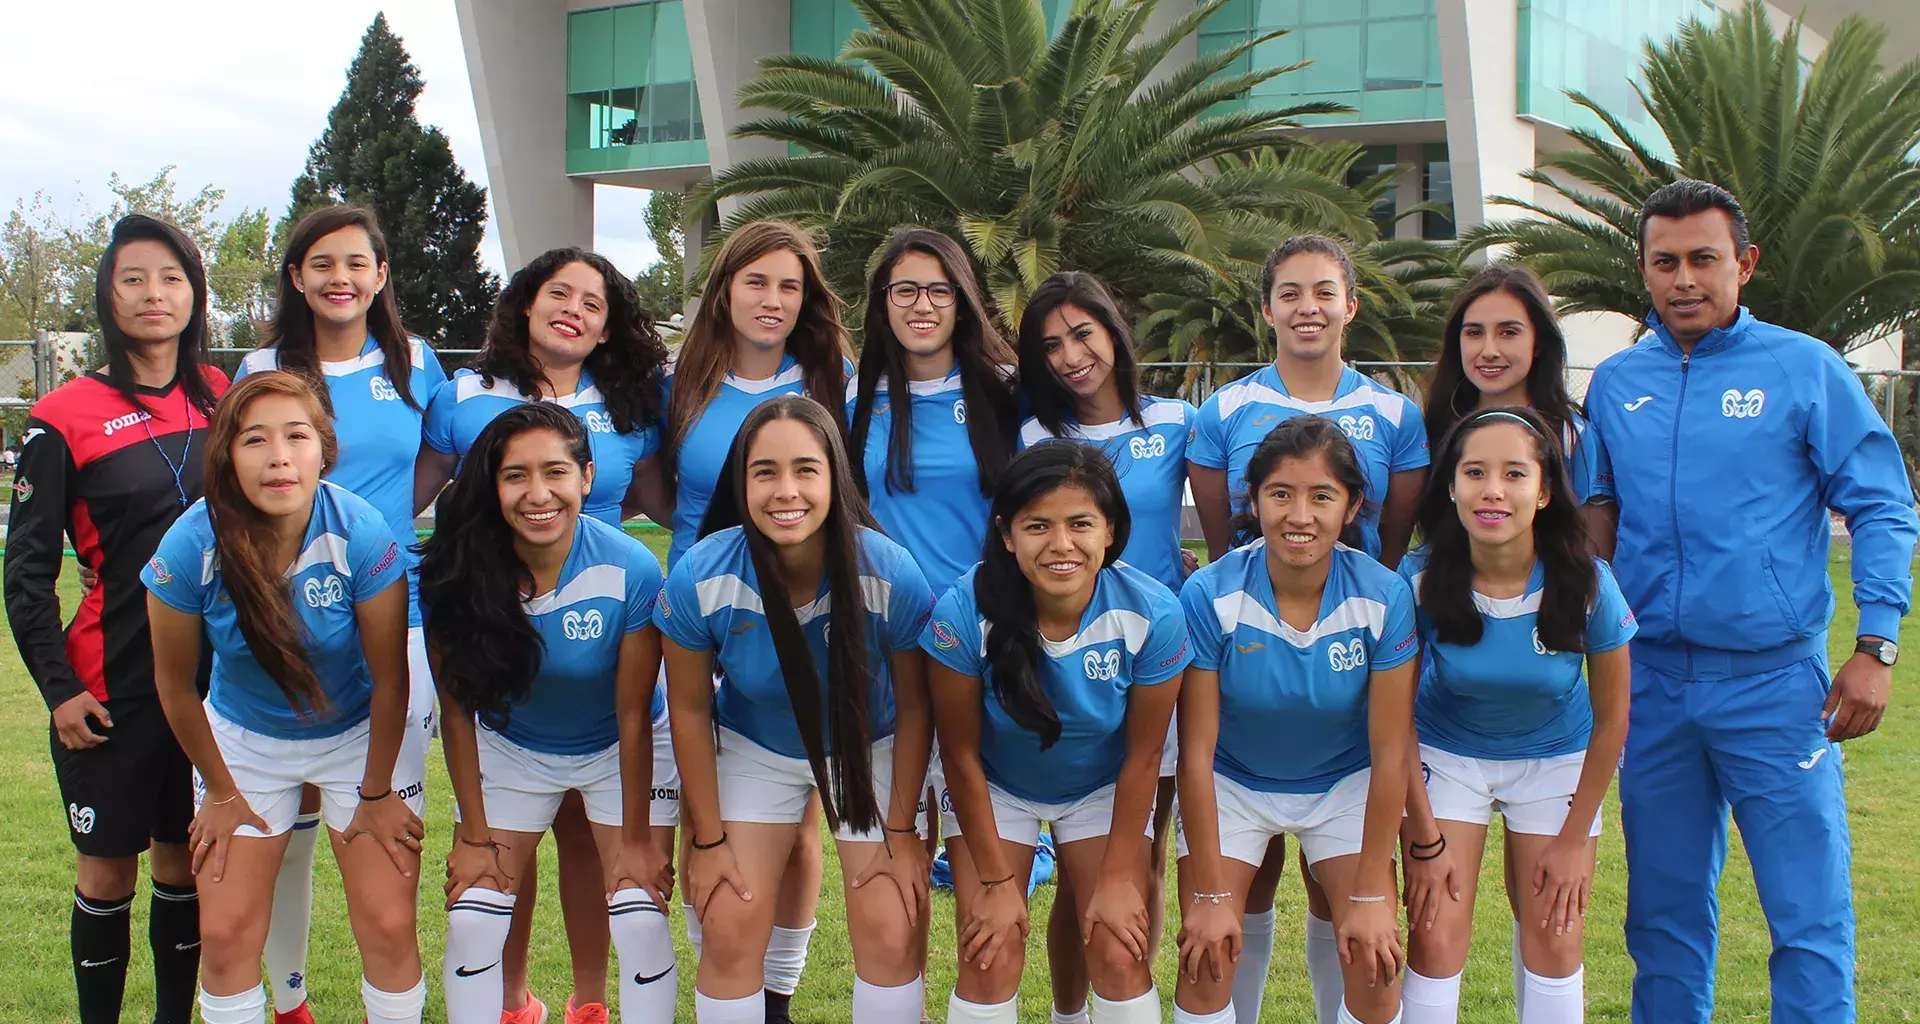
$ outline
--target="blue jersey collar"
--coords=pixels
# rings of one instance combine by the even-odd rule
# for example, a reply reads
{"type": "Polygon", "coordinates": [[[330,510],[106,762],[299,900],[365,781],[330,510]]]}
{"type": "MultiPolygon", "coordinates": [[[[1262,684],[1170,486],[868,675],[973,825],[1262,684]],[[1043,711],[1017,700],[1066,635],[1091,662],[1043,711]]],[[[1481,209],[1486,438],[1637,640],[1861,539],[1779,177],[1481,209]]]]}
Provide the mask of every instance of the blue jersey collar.
{"type": "MultiPolygon", "coordinates": [[[[1704,355],[1730,347],[1739,341],[1756,321],[1746,306],[1740,305],[1734,323],[1726,327],[1711,330],[1695,343],[1690,355],[1704,355]]],[[[1646,324],[1665,350],[1676,357],[1685,355],[1656,311],[1650,310],[1645,319],[1646,324]]]]}

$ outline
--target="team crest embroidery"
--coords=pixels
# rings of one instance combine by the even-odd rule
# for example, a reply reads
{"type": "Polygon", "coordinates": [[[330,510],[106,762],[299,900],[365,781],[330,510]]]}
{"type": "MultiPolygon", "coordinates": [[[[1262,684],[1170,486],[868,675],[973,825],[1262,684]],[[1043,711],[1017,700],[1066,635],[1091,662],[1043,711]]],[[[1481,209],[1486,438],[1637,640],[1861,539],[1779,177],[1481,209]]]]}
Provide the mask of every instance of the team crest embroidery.
{"type": "Polygon", "coordinates": [[[24,503],[32,498],[34,491],[34,486],[23,476],[16,478],[12,488],[16,502],[24,503]]]}
{"type": "Polygon", "coordinates": [[[154,582],[160,585],[166,585],[174,582],[174,578],[163,559],[157,555],[150,560],[149,565],[153,572],[154,582]]]}
{"type": "Polygon", "coordinates": [[[1722,397],[1722,407],[1723,417],[1744,419],[1760,417],[1764,407],[1765,395],[1762,389],[1753,389],[1742,392],[1736,388],[1726,390],[1722,397]]]}
{"type": "Polygon", "coordinates": [[[944,621],[936,621],[932,623],[931,630],[936,648],[943,650],[954,650],[959,644],[959,640],[952,627],[944,621]]]}

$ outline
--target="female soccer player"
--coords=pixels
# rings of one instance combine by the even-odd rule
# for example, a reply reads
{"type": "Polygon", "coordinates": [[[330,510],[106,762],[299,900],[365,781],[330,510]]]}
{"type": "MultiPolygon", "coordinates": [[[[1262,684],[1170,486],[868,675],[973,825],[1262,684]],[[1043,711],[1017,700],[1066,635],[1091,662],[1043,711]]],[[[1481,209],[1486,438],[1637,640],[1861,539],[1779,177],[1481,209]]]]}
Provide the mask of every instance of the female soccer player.
{"type": "MultiPolygon", "coordinates": [[[[436,391],[427,410],[414,484],[415,511],[424,508],[444,486],[486,425],[502,412],[530,401],[550,402],[572,411],[587,428],[598,484],[588,492],[581,512],[611,525],[658,501],[658,389],[668,353],[630,280],[602,256],[575,248],[558,248],[542,254],[513,275],[497,301],[476,367],[459,371],[436,391]]],[[[603,889],[598,887],[600,856],[579,796],[568,792],[554,822],[561,899],[573,969],[573,991],[568,1000],[567,1024],[591,1024],[604,1009],[610,935],[603,889]]],[[[535,888],[528,887],[517,901],[503,965],[507,1005],[502,1024],[543,1024],[548,1009],[528,988],[527,963],[535,888]]],[[[671,790],[673,781],[661,777],[655,784],[671,790]]]]}
{"type": "MultiPolygon", "coordinates": [[[[1297,415],[1319,415],[1337,423],[1353,444],[1366,480],[1357,545],[1392,568],[1405,552],[1424,487],[1429,459],[1427,437],[1418,407],[1411,400],[1344,365],[1340,352],[1345,330],[1359,309],[1353,263],[1338,243],[1316,234],[1290,238],[1269,253],[1262,272],[1263,315],[1276,332],[1275,363],[1217,390],[1199,409],[1188,451],[1189,471],[1196,508],[1212,559],[1221,557],[1232,543],[1228,520],[1246,504],[1245,467],[1254,450],[1277,424],[1297,415]]],[[[1246,897],[1247,928],[1236,1007],[1250,1021],[1260,1003],[1273,941],[1272,899],[1284,861],[1284,842],[1278,839],[1246,897]]],[[[1305,954],[1315,992],[1319,1024],[1332,1024],[1338,1006],[1341,974],[1327,900],[1304,870],[1309,898],[1305,954]]]]}
{"type": "MultiPolygon", "coordinates": [[[[839,423],[852,366],[838,298],[826,284],[814,243],[801,229],[782,221],[757,221],[738,227],[720,247],[708,276],[703,300],[688,329],[666,383],[664,435],[664,493],[673,497],[669,508],[646,508],[655,522],[672,522],[669,572],[696,540],[734,438],[755,406],[778,396],[803,393],[824,405],[839,423]]],[[[823,866],[818,801],[812,802],[784,878],[766,959],[767,1024],[786,1024],[788,1006],[805,967],[823,866]]],[[[701,921],[689,914],[686,925],[696,952],[701,943],[701,921]]]]}
{"type": "Polygon", "coordinates": [[[1160,1001],[1150,974],[1147,825],[1162,744],[1190,651],[1177,601],[1162,583],[1117,560],[1129,541],[1129,514],[1112,466],[1099,450],[1078,441],[1043,441],[1017,457],[1003,478],[991,505],[994,527],[979,564],[941,598],[920,643],[935,662],[930,668],[943,760],[943,806],[956,894],[956,927],[962,962],[947,1021],[1010,1024],[1020,1019],[1016,1003],[1028,927],[1025,885],[1042,824],[1050,824],[1066,874],[1075,879],[1076,919],[1092,984],[1091,1019],[1098,1024],[1158,1022],[1160,1001]]]}
{"type": "Polygon", "coordinates": [[[97,268],[94,295],[107,364],[42,396],[30,411],[14,482],[6,543],[4,587],[8,620],[22,659],[51,712],[50,746],[64,814],[77,857],[70,944],[81,1024],[119,1022],[131,944],[130,921],[141,852],[147,852],[153,885],[150,927],[158,1024],[190,1024],[199,959],[199,914],[186,840],[192,813],[191,766],[168,728],[156,694],[144,590],[133,582],[169,527],[201,493],[207,422],[228,378],[216,368],[204,366],[207,285],[199,251],[184,233],[165,222],[135,213],[117,222],[97,268]],[[69,628],[63,627],[56,588],[68,537],[80,566],[105,578],[86,593],[69,628]]]}
{"type": "Polygon", "coordinates": [[[929,869],[916,823],[932,729],[919,638],[933,595],[910,555],[877,530],[854,484],[839,429],[825,407],[804,396],[787,395],[754,409],[734,442],[698,540],[672,570],[656,615],[664,643],[675,753],[680,767],[688,826],[687,895],[704,928],[695,1007],[700,1024],[763,1024],[765,958],[778,907],[767,896],[778,892],[810,800],[817,792],[839,848],[855,969],[851,1017],[856,1024],[913,1024],[921,1019],[925,993],[916,933],[925,905],[929,869]]]}
{"type": "MultiPolygon", "coordinates": [[[[373,504],[383,515],[410,564],[413,543],[413,478],[425,405],[446,376],[430,346],[405,332],[390,284],[386,242],[372,210],[344,204],[313,211],[292,228],[280,272],[279,296],[267,343],[243,358],[236,377],[278,368],[300,375],[331,411],[340,454],[327,478],[373,504]]],[[[320,816],[319,791],[307,788],[275,887],[274,905],[264,958],[277,1024],[313,1024],[304,983],[312,904],[312,870],[320,816]]],[[[410,692],[408,726],[400,757],[422,773],[433,728],[434,694],[416,602],[409,600],[408,637],[410,692]]]]}
{"type": "Polygon", "coordinates": [[[1519,405],[1537,411],[1559,441],[1567,462],[1573,496],[1598,555],[1611,557],[1613,517],[1602,510],[1612,500],[1597,490],[1607,463],[1598,434],[1591,431],[1566,387],[1567,346],[1544,288],[1530,270],[1513,265],[1491,265],[1470,278],[1454,301],[1428,391],[1424,416],[1428,436],[1436,443],[1447,437],[1455,424],[1476,410],[1519,405]]]}
{"type": "Polygon", "coordinates": [[[420,840],[421,775],[399,760],[409,699],[406,657],[407,561],[379,509],[322,477],[333,465],[338,448],[322,402],[299,377],[282,371],[264,371],[237,383],[216,410],[207,439],[207,494],[171,527],[140,575],[148,590],[157,687],[168,721],[203,785],[191,839],[201,905],[203,968],[200,1008],[206,1024],[260,1024],[267,1010],[259,971],[275,880],[306,784],[316,786],[346,890],[349,916],[363,964],[362,997],[370,1024],[418,1024],[426,998],[415,929],[420,840]],[[203,632],[213,647],[211,685],[203,705],[197,686],[203,632]]]}
{"type": "Polygon", "coordinates": [[[1407,1024],[1451,1024],[1456,1020],[1487,826],[1495,809],[1504,816],[1514,862],[1508,876],[1519,921],[1521,1024],[1576,1024],[1583,1019],[1583,924],[1594,868],[1600,806],[1627,737],[1630,668],[1627,645],[1635,631],[1634,619],[1608,567],[1591,554],[1553,425],[1533,410],[1511,407],[1479,411],[1462,420],[1446,439],[1420,523],[1427,545],[1409,556],[1399,569],[1417,594],[1418,627],[1427,657],[1416,712],[1425,782],[1413,775],[1403,835],[1411,932],[1405,990],[1407,1024]]]}
{"type": "MultiPolygon", "coordinates": [[[[1098,445],[1114,465],[1133,524],[1123,559],[1177,592],[1195,563],[1179,542],[1187,476],[1186,446],[1195,409],[1184,401],[1141,394],[1131,334],[1106,289],[1095,276],[1079,272],[1061,272],[1046,280],[1029,299],[1020,328],[1021,379],[1031,416],[1020,426],[1019,445],[1027,448],[1051,436],[1081,439],[1098,445]]],[[[1049,961],[1055,972],[1054,1021],[1068,1024],[1085,1019],[1083,1006],[1088,982],[1075,952],[1079,947],[1072,911],[1071,880],[1063,874],[1048,926],[1049,961]]],[[[1150,945],[1157,950],[1165,922],[1164,882],[1167,842],[1173,805],[1177,741],[1171,730],[1163,750],[1153,818],[1153,849],[1150,861],[1150,945]]]]}
{"type": "Polygon", "coordinates": [[[1246,510],[1240,521],[1259,537],[1194,573],[1180,596],[1196,649],[1180,701],[1180,976],[1176,993],[1175,1024],[1221,1024],[1258,1017],[1258,1003],[1241,1012],[1236,972],[1267,966],[1240,956],[1241,903],[1273,839],[1291,833],[1330,903],[1345,996],[1334,1018],[1342,1024],[1399,1022],[1402,960],[1392,853],[1409,786],[1417,647],[1412,593],[1395,573],[1337,540],[1362,512],[1367,479],[1355,447],[1333,422],[1315,416],[1290,419],[1256,446],[1246,466],[1246,510]]]}
{"type": "Polygon", "coordinates": [[[502,412],[483,429],[454,483],[437,501],[436,531],[422,548],[421,586],[436,677],[445,710],[442,733],[461,818],[448,860],[448,939],[442,977],[451,1023],[495,1024],[503,1009],[502,959],[516,894],[537,885],[532,853],[569,792],[581,794],[598,848],[614,943],[620,952],[621,1018],[635,1023],[670,1020],[676,997],[674,950],[666,916],[676,807],[671,800],[651,800],[655,778],[673,774],[671,751],[651,729],[664,712],[664,694],[655,689],[660,643],[650,620],[662,577],[654,555],[619,528],[580,514],[595,477],[587,429],[577,417],[550,403],[527,403],[502,412]]]}

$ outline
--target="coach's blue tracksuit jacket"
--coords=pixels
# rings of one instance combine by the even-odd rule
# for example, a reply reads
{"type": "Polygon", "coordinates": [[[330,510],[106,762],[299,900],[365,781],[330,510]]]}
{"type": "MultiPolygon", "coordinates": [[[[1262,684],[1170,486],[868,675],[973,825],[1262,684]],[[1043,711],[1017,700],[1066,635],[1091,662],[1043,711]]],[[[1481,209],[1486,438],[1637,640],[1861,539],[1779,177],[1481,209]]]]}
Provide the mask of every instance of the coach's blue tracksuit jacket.
{"type": "Polygon", "coordinates": [[[1826,742],[1820,712],[1830,685],[1825,650],[1834,601],[1828,575],[1828,508],[1842,512],[1852,536],[1852,573],[1861,634],[1893,638],[1910,604],[1912,557],[1919,526],[1901,452],[1847,363],[1815,338],[1755,320],[1743,306],[1732,326],[1711,332],[1684,354],[1655,316],[1651,333],[1598,368],[1587,395],[1587,414],[1610,459],[1598,489],[1616,500],[1620,516],[1614,572],[1636,616],[1631,726],[1620,778],[1630,877],[1626,940],[1637,964],[1632,1017],[1636,1024],[1706,1024],[1711,1015],[1716,923],[1714,888],[1726,851],[1725,817],[1729,803],[1743,836],[1775,942],[1771,965],[1774,1022],[1854,1020],[1850,856],[1838,751],[1826,742]]]}

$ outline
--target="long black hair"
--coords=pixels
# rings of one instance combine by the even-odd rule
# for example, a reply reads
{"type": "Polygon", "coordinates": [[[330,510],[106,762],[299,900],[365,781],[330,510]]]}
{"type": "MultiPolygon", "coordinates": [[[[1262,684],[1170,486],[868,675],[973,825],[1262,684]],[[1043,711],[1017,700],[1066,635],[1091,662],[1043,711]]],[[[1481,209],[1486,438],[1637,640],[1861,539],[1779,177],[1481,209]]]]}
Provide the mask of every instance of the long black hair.
{"type": "Polygon", "coordinates": [[[1044,337],[1046,319],[1062,306],[1071,305],[1088,312],[1108,334],[1114,350],[1113,372],[1124,412],[1139,426],[1145,426],[1136,359],[1131,332],[1104,284],[1095,276],[1081,271],[1065,271],[1052,275],[1038,287],[1028,301],[1018,329],[1020,377],[1032,416],[1053,435],[1064,434],[1069,416],[1077,420],[1074,394],[1057,378],[1048,361],[1044,337]]]}
{"type": "Polygon", "coordinates": [[[616,432],[627,433],[648,428],[659,419],[659,389],[669,353],[633,283],[601,254],[570,246],[545,251],[514,274],[494,305],[483,348],[473,364],[487,387],[497,379],[509,381],[524,396],[537,400],[545,374],[531,348],[527,315],[538,291],[565,267],[578,261],[595,270],[603,279],[607,299],[606,340],[592,349],[582,367],[600,393],[616,432]]]}
{"type": "Polygon", "coordinates": [[[206,353],[208,287],[201,253],[192,240],[174,224],[142,214],[130,214],[116,222],[97,266],[94,299],[106,357],[105,375],[108,383],[137,410],[145,410],[134,380],[128,349],[134,345],[116,323],[113,314],[114,269],[119,251],[127,244],[138,241],[156,241],[167,246],[179,260],[193,293],[193,310],[176,344],[175,379],[187,398],[203,415],[211,417],[217,401],[202,369],[206,353]]]}
{"type": "Polygon", "coordinates": [[[948,312],[955,318],[951,344],[967,412],[966,425],[981,492],[989,495],[1012,455],[1015,411],[1014,393],[1001,367],[1011,366],[1016,355],[995,326],[967,256],[953,240],[940,232],[918,227],[896,229],[875,267],[869,286],[855,404],[850,426],[854,476],[863,493],[871,493],[864,457],[881,377],[885,377],[892,410],[885,486],[891,491],[915,491],[912,452],[912,400],[903,349],[890,325],[888,289],[894,265],[907,253],[921,253],[937,259],[958,297],[948,312]]]}
{"type": "Polygon", "coordinates": [[[1249,543],[1262,537],[1257,497],[1262,483],[1287,459],[1321,456],[1336,481],[1349,493],[1350,504],[1360,512],[1343,530],[1339,541],[1355,549],[1363,547],[1360,523],[1374,508],[1366,497],[1368,483],[1367,472],[1349,438],[1334,421],[1318,416],[1300,414],[1280,423],[1262,440],[1251,455],[1244,476],[1244,508],[1230,520],[1229,533],[1234,545],[1249,543]]]}
{"type": "MultiPolygon", "coordinates": [[[[349,227],[359,227],[366,233],[374,256],[379,265],[388,265],[388,246],[373,210],[357,205],[336,205],[312,211],[293,226],[280,269],[276,304],[265,345],[277,348],[278,367],[305,379],[331,415],[330,391],[319,369],[316,347],[315,317],[307,296],[294,287],[295,276],[313,246],[324,237],[349,227]]],[[[367,328],[381,350],[385,376],[400,398],[415,411],[422,410],[423,402],[411,393],[412,363],[411,341],[402,323],[391,281],[374,296],[367,312],[367,328]]]]}
{"type": "Polygon", "coordinates": [[[1101,450],[1085,442],[1050,438],[1024,451],[1012,461],[991,501],[992,524],[974,580],[975,603],[989,626],[986,647],[994,694],[1014,722],[1039,736],[1044,750],[1058,741],[1062,727],[1057,713],[1044,691],[1039,670],[1042,651],[1033,586],[1006,543],[1020,511],[1061,487],[1076,486],[1088,492],[1112,529],[1113,536],[1102,563],[1102,571],[1116,563],[1130,536],[1131,516],[1113,467],[1101,450]]]}
{"type": "Polygon", "coordinates": [[[1470,539],[1451,494],[1466,439],[1482,428],[1503,423],[1523,425],[1531,436],[1549,503],[1536,511],[1532,529],[1536,555],[1542,566],[1544,581],[1537,621],[1538,639],[1549,651],[1584,652],[1587,612],[1597,592],[1598,579],[1588,536],[1574,500],[1569,473],[1557,438],[1541,414],[1524,407],[1504,407],[1478,412],[1461,421],[1446,438],[1428,480],[1418,522],[1429,552],[1418,596],[1442,642],[1470,646],[1480,641],[1484,625],[1471,595],[1474,577],[1470,539]]]}
{"type": "Polygon", "coordinates": [[[883,811],[872,784],[871,737],[868,709],[873,675],[868,657],[869,614],[860,580],[866,568],[860,529],[879,529],[853,481],[839,426],[824,405],[805,395],[787,394],[762,403],[750,413],[735,437],[700,528],[701,537],[735,526],[741,527],[757,583],[764,615],[825,814],[831,825],[865,833],[880,826],[883,811]],[[800,421],[817,436],[827,456],[832,495],[824,525],[828,590],[832,626],[827,637],[827,674],[824,686],[789,594],[774,545],[755,525],[747,507],[745,482],[751,445],[764,425],[778,420],[800,421]],[[829,759],[822,739],[831,735],[834,751],[829,759]],[[827,692],[823,727],[822,688],[827,692]]]}
{"type": "Polygon", "coordinates": [[[1515,298],[1524,307],[1534,333],[1534,350],[1526,384],[1528,399],[1557,439],[1578,443],[1577,432],[1568,429],[1575,405],[1566,386],[1567,345],[1547,294],[1539,279],[1529,270],[1515,265],[1491,264],[1468,281],[1454,301],[1443,336],[1442,348],[1428,386],[1424,416],[1429,438],[1446,438],[1455,426],[1478,406],[1481,393],[1466,374],[1462,354],[1462,335],[1467,309],[1479,298],[1499,290],[1515,298]]]}
{"type": "Polygon", "coordinates": [[[549,402],[528,402],[501,412],[480,432],[456,477],[435,502],[436,529],[421,546],[419,591],[428,642],[440,653],[439,680],[462,708],[493,729],[504,728],[514,706],[527,700],[543,661],[544,641],[524,609],[523,597],[532,591],[533,575],[515,548],[515,533],[502,514],[496,480],[508,446],[519,435],[545,429],[558,435],[583,474],[592,457],[586,428],[571,411],[549,402]]]}

